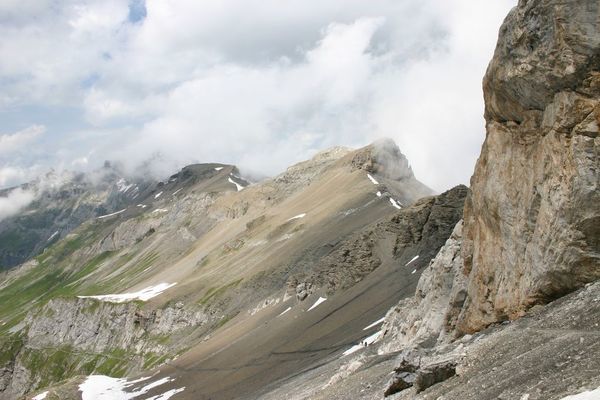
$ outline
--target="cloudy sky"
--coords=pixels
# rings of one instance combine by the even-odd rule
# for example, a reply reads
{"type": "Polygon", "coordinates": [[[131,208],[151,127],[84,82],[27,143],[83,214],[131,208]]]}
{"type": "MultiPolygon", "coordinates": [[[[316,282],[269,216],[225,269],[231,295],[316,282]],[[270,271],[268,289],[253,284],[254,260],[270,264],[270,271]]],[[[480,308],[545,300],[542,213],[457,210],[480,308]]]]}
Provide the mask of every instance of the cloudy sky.
{"type": "Polygon", "coordinates": [[[132,170],[143,163],[151,165],[154,172],[165,175],[190,162],[231,162],[252,173],[271,175],[332,145],[361,146],[381,137],[392,137],[411,162],[418,178],[439,191],[461,182],[467,184],[484,137],[483,103],[480,83],[494,48],[499,25],[516,0],[170,0],[1,0],[0,5],[0,188],[24,182],[51,168],[77,170],[95,169],[106,160],[118,160],[132,170]]]}

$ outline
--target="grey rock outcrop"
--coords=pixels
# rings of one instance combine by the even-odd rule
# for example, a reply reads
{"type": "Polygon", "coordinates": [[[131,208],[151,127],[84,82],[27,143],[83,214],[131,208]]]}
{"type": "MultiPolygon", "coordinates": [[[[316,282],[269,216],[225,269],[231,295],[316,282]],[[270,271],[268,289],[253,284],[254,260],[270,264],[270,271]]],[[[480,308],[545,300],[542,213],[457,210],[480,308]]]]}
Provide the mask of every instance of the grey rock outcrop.
{"type": "Polygon", "coordinates": [[[421,275],[414,297],[403,300],[394,308],[389,311],[382,327],[384,334],[384,339],[379,351],[384,354],[410,346],[432,346],[451,337],[457,318],[461,311],[466,294],[466,279],[462,273],[463,261],[461,255],[462,233],[463,224],[461,220],[455,227],[450,237],[421,275]]]}
{"type": "Polygon", "coordinates": [[[432,190],[417,180],[411,168],[408,160],[393,140],[386,138],[377,141],[353,153],[348,161],[352,170],[360,169],[373,174],[377,174],[379,181],[384,192],[389,190],[400,196],[400,200],[406,204],[411,203],[420,198],[435,194],[432,190]],[[401,191],[397,190],[401,187],[401,191]]]}
{"type": "Polygon", "coordinates": [[[27,330],[27,347],[42,348],[69,345],[80,350],[101,353],[109,349],[123,349],[137,352],[162,351],[162,346],[153,342],[151,336],[166,335],[188,327],[196,327],[208,322],[211,318],[202,312],[190,310],[177,306],[145,312],[135,303],[123,303],[119,304],[104,302],[92,299],[53,299],[38,313],[30,314],[26,320],[27,330]]]}
{"type": "Polygon", "coordinates": [[[600,277],[600,137],[600,3],[594,1],[521,0],[504,22],[495,54],[484,80],[486,106],[487,136],[471,182],[472,191],[465,205],[463,254],[465,265],[464,272],[469,276],[468,293],[464,313],[458,324],[460,333],[474,332],[494,322],[518,317],[535,304],[551,301],[600,277]]]}
{"type": "Polygon", "coordinates": [[[389,396],[412,387],[417,394],[436,384],[444,381],[456,375],[457,361],[452,357],[444,357],[427,355],[422,351],[416,348],[407,348],[400,353],[397,360],[397,364],[394,369],[394,373],[384,393],[385,397],[389,396]]]}
{"type": "Polygon", "coordinates": [[[452,361],[445,361],[428,365],[421,369],[418,373],[415,380],[414,385],[416,393],[419,393],[434,385],[434,384],[442,382],[455,375],[456,375],[456,362],[452,361]]]}
{"type": "Polygon", "coordinates": [[[3,364],[0,368],[0,399],[15,399],[38,387],[47,385],[58,376],[89,374],[97,368],[109,374],[121,374],[127,371],[138,371],[144,366],[174,358],[178,350],[188,345],[185,339],[192,332],[215,320],[204,312],[191,309],[180,303],[160,309],[145,311],[135,302],[116,304],[90,299],[57,298],[52,300],[38,311],[28,315],[19,336],[4,342],[3,347],[12,344],[13,348],[3,348],[3,364]]]}
{"type": "Polygon", "coordinates": [[[309,282],[302,282],[295,286],[295,288],[296,296],[297,300],[302,301],[306,299],[312,292],[312,284],[309,282]]]}
{"type": "Polygon", "coordinates": [[[414,270],[423,268],[429,260],[433,259],[448,238],[463,212],[463,206],[468,190],[465,186],[459,185],[437,196],[432,196],[421,199],[414,204],[397,211],[394,215],[371,225],[341,241],[327,255],[318,259],[310,258],[311,254],[306,254],[301,261],[303,265],[309,265],[313,271],[307,276],[301,275],[292,279],[292,283],[305,281],[313,284],[313,290],[306,290],[302,285],[297,293],[307,292],[309,295],[317,287],[326,289],[328,293],[349,288],[359,282],[381,265],[383,260],[378,248],[383,240],[388,236],[394,241],[390,256],[398,263],[404,266],[416,255],[420,256],[409,264],[414,270]]]}
{"type": "MultiPolygon", "coordinates": [[[[123,209],[142,191],[151,183],[139,180],[134,183],[129,183],[122,178],[122,173],[116,168],[108,166],[87,174],[63,172],[59,173],[51,172],[32,182],[20,186],[20,189],[32,194],[33,200],[21,213],[2,220],[0,226],[0,270],[15,267],[28,259],[41,253],[44,249],[63,238],[87,220],[123,209]]],[[[0,197],[6,197],[14,188],[0,190],[0,197]]]]}
{"type": "Polygon", "coordinates": [[[407,349],[400,353],[398,357],[398,364],[394,369],[394,373],[383,395],[386,397],[411,387],[415,384],[417,377],[417,372],[421,365],[422,354],[414,349],[407,349]]]}

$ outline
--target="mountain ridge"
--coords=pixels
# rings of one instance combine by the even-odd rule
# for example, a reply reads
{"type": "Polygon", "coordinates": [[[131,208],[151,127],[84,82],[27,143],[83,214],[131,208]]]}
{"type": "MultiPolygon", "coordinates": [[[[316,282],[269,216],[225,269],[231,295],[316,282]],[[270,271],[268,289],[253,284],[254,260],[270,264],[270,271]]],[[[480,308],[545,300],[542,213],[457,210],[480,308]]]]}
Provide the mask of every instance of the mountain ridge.
{"type": "Polygon", "coordinates": [[[600,111],[600,5],[594,0],[520,0],[501,27],[497,47],[484,79],[486,135],[469,188],[461,185],[437,195],[416,179],[406,159],[395,145],[386,139],[357,150],[334,148],[293,166],[274,178],[246,185],[233,166],[210,164],[194,165],[145,190],[144,202],[89,219],[38,256],[6,274],[0,284],[0,399],[35,397],[53,399],[100,398],[107,393],[122,398],[169,399],[374,399],[559,400],[589,398],[600,391],[600,271],[598,177],[600,111]]]}
{"type": "MultiPolygon", "coordinates": [[[[0,292],[0,297],[13,303],[2,310],[2,333],[17,338],[23,345],[5,376],[5,395],[12,396],[51,383],[44,374],[57,381],[76,373],[94,370],[113,376],[160,364],[192,346],[210,347],[212,332],[233,323],[242,325],[284,301],[302,304],[318,294],[328,297],[357,285],[385,263],[374,254],[378,233],[373,229],[357,234],[365,227],[404,208],[430,190],[416,180],[412,174],[394,175],[379,173],[397,157],[400,167],[410,172],[406,160],[394,146],[384,162],[377,163],[374,146],[352,151],[335,149],[318,154],[310,160],[293,166],[277,177],[247,186],[235,167],[219,164],[199,164],[186,167],[163,182],[150,185],[125,207],[93,218],[83,223],[25,266],[9,273],[0,292]],[[57,373],[52,356],[39,348],[54,348],[71,362],[71,367],[57,373]],[[121,299],[124,295],[136,304],[111,305],[102,299],[121,299]],[[155,291],[158,295],[136,303],[134,293],[155,291]],[[41,357],[48,365],[44,369],[31,361],[41,357]],[[363,237],[373,237],[363,247],[363,237]]],[[[431,198],[420,202],[415,210],[425,216],[438,205],[431,198]]],[[[441,232],[435,240],[424,245],[432,258],[446,234],[441,232]]],[[[450,202],[452,209],[460,209],[467,189],[461,188],[450,202]]],[[[124,193],[134,190],[132,183],[118,179],[114,185],[124,193]]],[[[385,258],[400,256],[398,244],[390,243],[385,258]]],[[[415,224],[412,217],[394,223],[415,224]]],[[[400,246],[406,247],[420,235],[400,246]]],[[[428,223],[425,217],[416,224],[428,223]]]]}

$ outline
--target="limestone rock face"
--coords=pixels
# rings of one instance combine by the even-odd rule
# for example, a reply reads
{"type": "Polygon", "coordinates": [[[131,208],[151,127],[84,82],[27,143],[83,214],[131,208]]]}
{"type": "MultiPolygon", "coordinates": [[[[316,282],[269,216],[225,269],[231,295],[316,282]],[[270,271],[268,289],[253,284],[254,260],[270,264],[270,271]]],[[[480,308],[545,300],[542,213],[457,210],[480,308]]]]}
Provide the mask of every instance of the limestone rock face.
{"type": "Polygon", "coordinates": [[[600,121],[600,3],[594,0],[521,0],[504,22],[495,54],[484,80],[486,106],[487,136],[471,182],[471,192],[465,204],[463,257],[465,274],[469,276],[468,295],[458,326],[461,333],[476,331],[494,322],[517,317],[534,304],[548,302],[600,277],[600,201],[599,178],[600,140],[598,136],[600,121]]]}
{"type": "Polygon", "coordinates": [[[463,222],[459,221],[448,240],[421,275],[414,297],[403,300],[394,308],[389,311],[383,326],[384,340],[379,350],[380,353],[388,353],[416,345],[425,346],[431,346],[446,338],[450,338],[458,315],[464,302],[466,293],[466,280],[462,272],[463,260],[461,256],[461,250],[463,222]]]}
{"type": "Polygon", "coordinates": [[[160,353],[163,349],[145,339],[150,335],[168,335],[188,327],[195,327],[209,322],[210,317],[202,312],[190,310],[178,306],[144,312],[134,303],[115,304],[89,299],[56,299],[51,301],[38,313],[29,315],[27,319],[27,345],[36,348],[48,348],[69,345],[79,350],[100,353],[113,348],[132,350],[139,352],[152,350],[160,353]]]}

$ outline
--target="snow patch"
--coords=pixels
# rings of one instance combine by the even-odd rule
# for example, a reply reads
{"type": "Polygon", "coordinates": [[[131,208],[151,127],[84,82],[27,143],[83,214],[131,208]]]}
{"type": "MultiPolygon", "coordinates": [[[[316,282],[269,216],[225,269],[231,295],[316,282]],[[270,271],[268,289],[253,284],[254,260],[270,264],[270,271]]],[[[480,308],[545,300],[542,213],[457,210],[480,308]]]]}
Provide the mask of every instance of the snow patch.
{"type": "Polygon", "coordinates": [[[217,171],[219,171],[223,169],[225,167],[215,167],[214,169],[217,171]]]}
{"type": "Polygon", "coordinates": [[[381,331],[378,331],[364,339],[363,342],[364,342],[366,346],[370,345],[377,341],[380,337],[382,333],[381,331]]]}
{"type": "Polygon", "coordinates": [[[390,197],[390,202],[395,208],[400,209],[402,208],[397,201],[390,197]]]}
{"type": "Polygon", "coordinates": [[[367,176],[371,182],[375,185],[377,185],[380,183],[369,174],[367,174],[367,176]]]}
{"type": "Polygon", "coordinates": [[[161,208],[157,209],[156,209],[151,212],[153,213],[159,213],[168,212],[168,209],[164,209],[161,208]]]}
{"type": "Polygon", "coordinates": [[[409,262],[404,265],[407,266],[419,258],[419,255],[416,255],[416,256],[412,258],[409,262]]]}
{"type": "Polygon", "coordinates": [[[47,242],[49,242],[56,237],[59,233],[59,231],[57,231],[53,233],[47,240],[47,242]]]}
{"type": "MultiPolygon", "coordinates": [[[[82,400],[124,400],[133,399],[145,394],[157,387],[174,380],[169,377],[162,378],[154,382],[149,383],[140,389],[129,393],[124,390],[130,388],[135,384],[146,380],[150,378],[143,378],[130,382],[122,378],[114,378],[102,375],[89,375],[83,383],[79,385],[79,389],[82,393],[82,400]]],[[[149,399],[160,400],[166,400],[185,389],[185,387],[173,389],[159,395],[150,397],[149,399]]]]}
{"type": "Polygon", "coordinates": [[[586,391],[578,394],[566,396],[560,400],[596,400],[600,399],[600,387],[598,388],[590,391],[586,391]]]}
{"type": "Polygon", "coordinates": [[[46,395],[47,396],[49,392],[47,391],[44,392],[39,394],[33,397],[32,400],[42,400],[46,399],[46,395]]]}
{"type": "Polygon", "coordinates": [[[312,310],[318,306],[322,303],[328,299],[321,297],[319,297],[319,299],[306,311],[310,311],[312,310]]]}
{"type": "Polygon", "coordinates": [[[91,296],[78,296],[78,298],[91,298],[103,301],[115,303],[119,303],[136,300],[146,301],[161,294],[164,291],[168,289],[177,284],[176,282],[171,284],[167,283],[161,283],[157,285],[148,287],[137,292],[118,294],[97,295],[91,296]]]}
{"type": "Polygon", "coordinates": [[[361,340],[359,344],[353,346],[347,350],[343,353],[343,357],[351,354],[355,352],[372,344],[378,340],[381,335],[382,331],[377,331],[377,332],[361,340]]]}
{"type": "Polygon", "coordinates": [[[236,186],[237,191],[240,191],[244,189],[244,186],[241,185],[236,182],[230,178],[229,176],[228,181],[236,186]]]}
{"type": "Polygon", "coordinates": [[[343,356],[346,356],[351,354],[363,348],[365,346],[361,345],[354,345],[343,353],[343,356]]]}
{"type": "Polygon", "coordinates": [[[288,219],[286,222],[289,221],[293,220],[298,219],[304,218],[306,215],[306,213],[302,213],[302,214],[297,215],[288,219]]]}
{"type": "Polygon", "coordinates": [[[174,196],[182,190],[184,188],[181,188],[177,190],[172,194],[174,196]]]}
{"type": "Polygon", "coordinates": [[[381,197],[382,195],[383,194],[379,191],[377,192],[376,193],[377,197],[381,197]]]}
{"type": "Polygon", "coordinates": [[[181,392],[185,390],[185,387],[183,387],[176,389],[172,389],[160,395],[150,397],[146,400],[167,400],[169,399],[176,394],[181,392]]]}
{"type": "Polygon", "coordinates": [[[163,193],[162,191],[160,192],[154,196],[155,199],[159,198],[163,193]]]}
{"type": "Polygon", "coordinates": [[[292,308],[291,306],[289,307],[278,315],[279,316],[281,316],[285,314],[291,310],[292,308]]]}
{"type": "Polygon", "coordinates": [[[416,273],[416,269],[415,269],[410,273],[412,274],[416,273]]]}
{"type": "Polygon", "coordinates": [[[292,233],[286,233],[276,240],[276,242],[279,242],[287,240],[291,238],[294,234],[292,233]]]}
{"type": "Polygon", "coordinates": [[[123,209],[121,210],[110,214],[104,215],[97,217],[98,219],[102,219],[107,218],[112,216],[117,215],[127,210],[125,209],[123,209]]]}
{"type": "Polygon", "coordinates": [[[174,379],[172,379],[168,377],[165,377],[150,383],[143,387],[141,390],[134,392],[134,394],[138,394],[136,393],[142,394],[146,393],[156,387],[160,386],[173,380],[174,379]]]}
{"type": "Polygon", "coordinates": [[[363,330],[367,330],[380,324],[385,320],[385,316],[376,321],[364,328],[363,329],[363,330]]]}
{"type": "Polygon", "coordinates": [[[147,205],[143,204],[137,204],[137,207],[141,207],[143,209],[147,207],[147,205]]]}
{"type": "Polygon", "coordinates": [[[127,181],[124,179],[122,178],[116,182],[117,188],[119,192],[124,193],[125,193],[130,189],[136,185],[134,184],[127,184],[127,181]]]}

